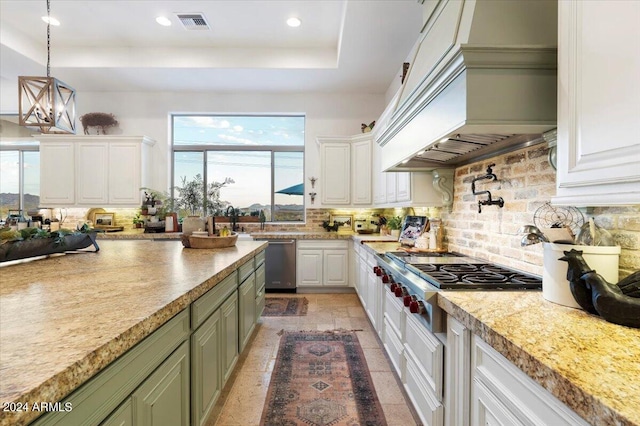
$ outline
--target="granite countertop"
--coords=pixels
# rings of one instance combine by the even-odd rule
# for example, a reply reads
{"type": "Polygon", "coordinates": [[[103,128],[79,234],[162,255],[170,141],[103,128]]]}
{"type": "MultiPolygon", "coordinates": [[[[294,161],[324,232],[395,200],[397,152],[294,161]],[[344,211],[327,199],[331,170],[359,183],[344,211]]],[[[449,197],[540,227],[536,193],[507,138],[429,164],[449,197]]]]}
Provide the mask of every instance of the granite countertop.
{"type": "Polygon", "coordinates": [[[570,308],[544,300],[541,292],[463,292],[448,291],[439,293],[439,305],[513,363],[529,376],[590,423],[601,425],[640,425],[640,330],[613,324],[579,309],[570,308]]]}
{"type": "Polygon", "coordinates": [[[345,239],[347,240],[352,238],[353,234],[340,234],[336,232],[316,231],[302,231],[290,232],[275,231],[271,232],[253,232],[249,234],[255,239],[283,239],[316,240],[339,239],[345,239]]]}
{"type": "MultiPolygon", "coordinates": [[[[235,247],[213,250],[186,249],[179,241],[124,240],[120,241],[102,240],[99,252],[75,253],[7,266],[0,268],[0,402],[56,402],[64,397],[178,313],[266,246],[266,242],[239,241],[235,247]]],[[[0,412],[0,426],[23,424],[40,414],[36,412],[0,412]]]]}
{"type": "Polygon", "coordinates": [[[132,239],[155,240],[163,240],[180,239],[183,233],[179,232],[169,232],[147,233],[146,234],[142,228],[135,229],[126,229],[122,231],[112,232],[101,232],[96,235],[99,240],[106,239],[132,239]]]}

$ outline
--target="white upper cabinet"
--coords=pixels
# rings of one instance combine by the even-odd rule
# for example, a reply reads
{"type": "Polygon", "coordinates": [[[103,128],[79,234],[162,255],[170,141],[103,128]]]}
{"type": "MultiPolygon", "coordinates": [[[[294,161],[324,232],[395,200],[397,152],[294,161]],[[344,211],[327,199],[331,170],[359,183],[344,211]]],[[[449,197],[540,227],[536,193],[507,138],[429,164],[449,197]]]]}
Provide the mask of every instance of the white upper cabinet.
{"type": "Polygon", "coordinates": [[[317,140],[320,146],[320,160],[321,172],[320,181],[321,201],[324,206],[341,205],[371,205],[372,199],[372,136],[369,133],[351,137],[319,137],[317,140]]]}
{"type": "Polygon", "coordinates": [[[559,1],[558,121],[557,162],[557,194],[552,201],[556,204],[584,206],[640,204],[640,138],[637,133],[640,119],[640,2],[636,1],[559,1]]]}
{"type": "Polygon", "coordinates": [[[75,144],[68,141],[53,141],[46,143],[41,143],[40,148],[40,205],[46,207],[57,205],[73,205],[75,202],[75,144]]]}
{"type": "Polygon", "coordinates": [[[362,205],[370,205],[372,201],[372,139],[369,137],[361,138],[352,143],[352,154],[351,168],[353,204],[362,205]]]}
{"type": "Polygon", "coordinates": [[[144,136],[129,137],[113,136],[40,135],[41,179],[40,206],[47,207],[96,206],[131,207],[139,206],[141,202],[141,187],[149,186],[152,172],[149,162],[154,141],[144,136]]]}

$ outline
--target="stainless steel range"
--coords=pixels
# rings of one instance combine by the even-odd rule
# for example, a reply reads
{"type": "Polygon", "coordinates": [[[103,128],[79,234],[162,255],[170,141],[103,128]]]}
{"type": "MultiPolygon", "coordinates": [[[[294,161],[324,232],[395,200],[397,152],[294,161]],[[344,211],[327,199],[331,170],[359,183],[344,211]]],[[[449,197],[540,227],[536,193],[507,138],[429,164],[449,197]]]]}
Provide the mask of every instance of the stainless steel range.
{"type": "Polygon", "coordinates": [[[489,263],[485,260],[477,259],[453,252],[443,253],[422,253],[389,252],[378,256],[378,265],[375,271],[384,284],[390,285],[389,290],[402,300],[411,313],[418,314],[422,323],[431,331],[435,333],[444,331],[444,316],[442,310],[438,307],[436,294],[440,291],[461,290],[484,290],[503,291],[540,290],[542,286],[542,278],[489,263]]]}

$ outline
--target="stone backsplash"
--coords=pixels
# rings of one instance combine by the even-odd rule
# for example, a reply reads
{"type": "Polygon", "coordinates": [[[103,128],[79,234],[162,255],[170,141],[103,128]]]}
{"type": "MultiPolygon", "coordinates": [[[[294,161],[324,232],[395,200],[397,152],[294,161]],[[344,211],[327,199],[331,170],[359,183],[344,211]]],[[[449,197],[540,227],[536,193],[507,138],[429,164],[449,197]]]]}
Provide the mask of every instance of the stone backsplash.
{"type": "MultiPolygon", "coordinates": [[[[456,169],[454,187],[454,203],[451,212],[441,210],[445,231],[445,240],[449,249],[536,274],[542,275],[543,249],[541,244],[524,247],[520,246],[521,236],[517,231],[522,225],[534,223],[534,215],[555,193],[555,172],[547,161],[548,149],[545,144],[531,147],[460,167],[456,169]],[[493,171],[497,177],[496,181],[477,181],[476,191],[489,190],[494,200],[501,196],[504,200],[504,207],[492,206],[482,206],[482,212],[478,214],[478,200],[486,199],[486,195],[474,196],[471,190],[471,183],[474,178],[485,174],[489,164],[495,164],[493,171]]],[[[585,218],[593,217],[596,224],[608,230],[621,248],[619,268],[621,278],[640,268],[640,204],[636,206],[580,209],[585,218]]]]}

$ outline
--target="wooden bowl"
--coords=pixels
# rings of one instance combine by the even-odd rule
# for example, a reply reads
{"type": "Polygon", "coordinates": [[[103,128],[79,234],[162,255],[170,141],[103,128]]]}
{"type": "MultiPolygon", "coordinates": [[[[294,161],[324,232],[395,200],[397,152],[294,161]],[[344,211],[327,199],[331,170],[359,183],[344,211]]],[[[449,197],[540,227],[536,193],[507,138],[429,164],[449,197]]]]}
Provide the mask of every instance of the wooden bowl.
{"type": "Polygon", "coordinates": [[[238,238],[238,233],[234,232],[229,236],[225,237],[211,236],[204,236],[192,235],[188,236],[189,247],[197,249],[210,249],[223,248],[235,246],[238,238]]]}

